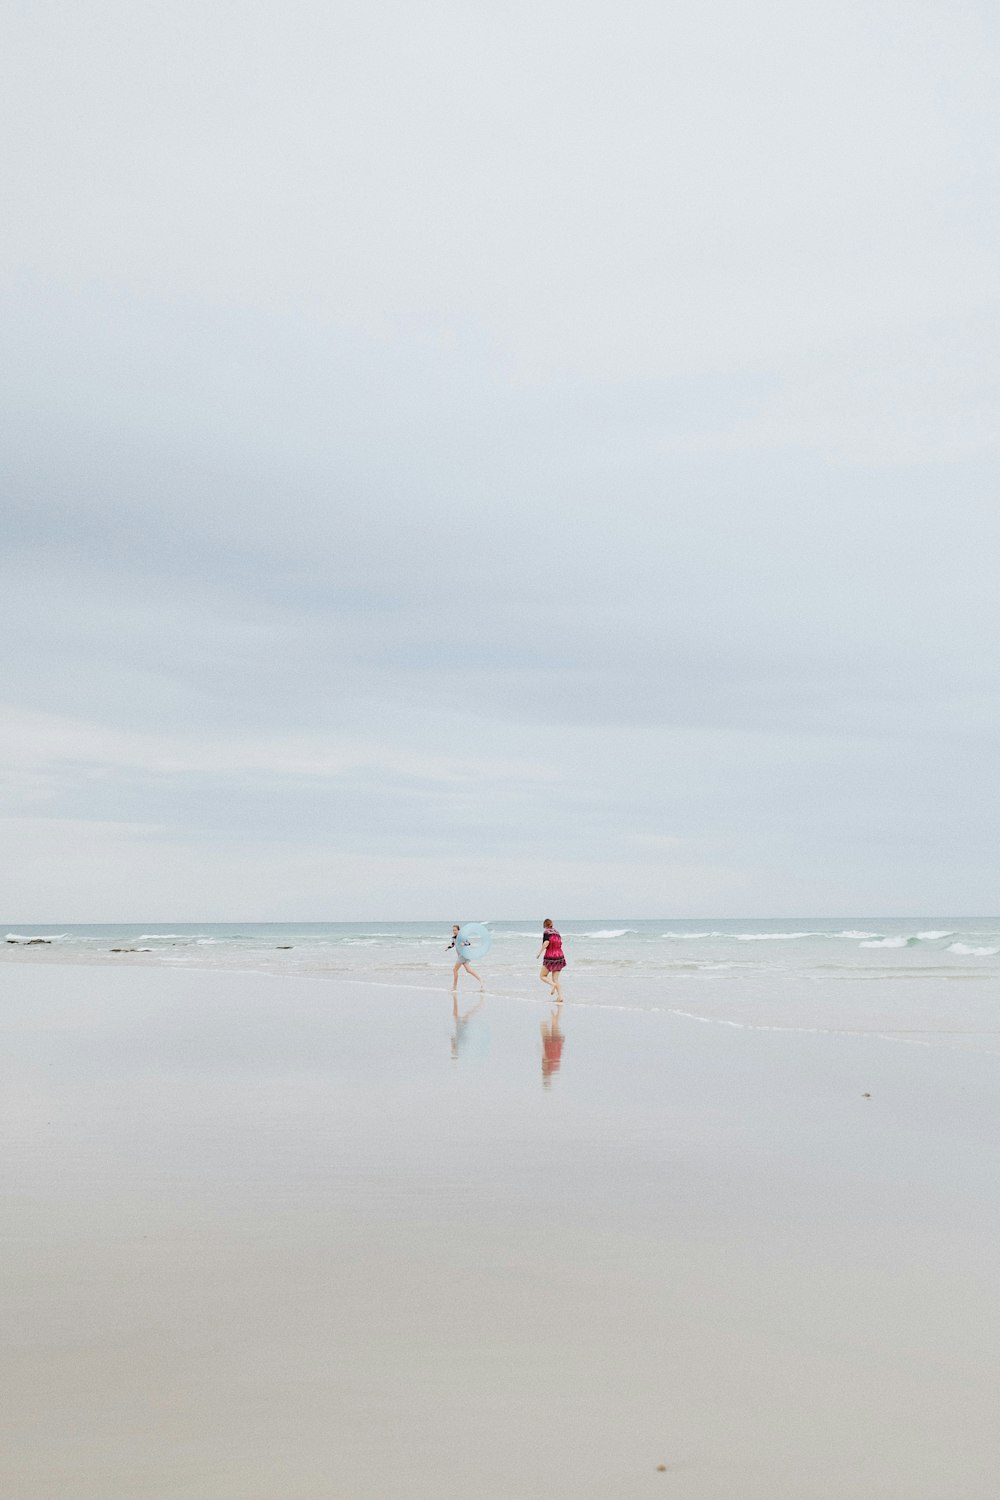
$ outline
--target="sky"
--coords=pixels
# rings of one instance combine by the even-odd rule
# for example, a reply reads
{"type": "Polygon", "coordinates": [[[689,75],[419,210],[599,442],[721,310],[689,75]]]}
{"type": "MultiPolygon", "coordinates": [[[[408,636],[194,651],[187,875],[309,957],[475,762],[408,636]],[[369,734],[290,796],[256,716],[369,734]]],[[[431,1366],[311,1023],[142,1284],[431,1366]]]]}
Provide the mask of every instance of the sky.
{"type": "Polygon", "coordinates": [[[994,5],[854,0],[816,9],[792,0],[410,0],[8,2],[0,70],[1,549],[0,912],[6,922],[500,917],[988,914],[997,911],[1000,357],[1000,19],[994,5]]]}

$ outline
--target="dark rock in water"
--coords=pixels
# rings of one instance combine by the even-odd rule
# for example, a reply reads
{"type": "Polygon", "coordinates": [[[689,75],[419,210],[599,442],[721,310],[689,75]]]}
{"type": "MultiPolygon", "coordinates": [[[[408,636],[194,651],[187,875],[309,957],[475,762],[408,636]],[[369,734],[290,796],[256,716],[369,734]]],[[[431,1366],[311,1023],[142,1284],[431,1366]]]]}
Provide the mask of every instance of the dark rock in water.
{"type": "Polygon", "coordinates": [[[21,939],[9,937],[5,940],[9,943],[27,946],[40,945],[50,945],[51,940],[38,937],[30,939],[21,939]]]}
{"type": "Polygon", "coordinates": [[[293,945],[276,945],[277,951],[286,951],[292,949],[293,945]]]}

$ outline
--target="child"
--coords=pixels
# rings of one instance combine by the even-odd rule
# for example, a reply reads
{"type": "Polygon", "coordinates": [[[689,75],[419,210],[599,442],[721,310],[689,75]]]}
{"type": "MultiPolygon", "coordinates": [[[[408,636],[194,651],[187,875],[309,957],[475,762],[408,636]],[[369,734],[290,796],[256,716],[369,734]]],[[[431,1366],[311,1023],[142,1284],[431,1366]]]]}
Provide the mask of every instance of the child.
{"type": "Polygon", "coordinates": [[[543,924],[542,945],[537,956],[541,959],[544,952],[540,979],[552,989],[556,999],[561,1003],[563,999],[560,986],[560,975],[566,964],[560,933],[555,930],[551,919],[545,919],[543,924]]]}
{"type": "MultiPolygon", "coordinates": [[[[464,967],[470,975],[479,982],[481,991],[485,990],[482,979],[467,960],[457,955],[456,949],[456,960],[453,971],[453,990],[457,990],[458,978],[460,969],[464,967]]],[[[455,949],[457,937],[460,930],[459,924],[454,924],[452,931],[452,939],[448,946],[449,949],[455,949]]]]}

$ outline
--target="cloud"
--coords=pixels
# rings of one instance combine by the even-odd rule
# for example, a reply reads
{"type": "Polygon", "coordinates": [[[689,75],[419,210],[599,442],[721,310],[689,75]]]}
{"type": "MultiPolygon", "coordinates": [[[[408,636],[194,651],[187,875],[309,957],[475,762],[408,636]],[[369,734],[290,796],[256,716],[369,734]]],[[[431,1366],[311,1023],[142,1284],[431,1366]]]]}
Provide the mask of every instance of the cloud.
{"type": "Polygon", "coordinates": [[[715,433],[712,441],[744,451],[796,447],[814,450],[833,463],[856,465],[937,465],[983,459],[996,460],[1000,445],[994,414],[1000,397],[1000,360],[994,298],[989,298],[973,320],[960,319],[925,329],[912,329],[880,342],[867,338],[816,366],[802,363],[797,372],[765,397],[755,414],[737,420],[727,434],[715,433]]]}
{"type": "MultiPolygon", "coordinates": [[[[88,826],[101,899],[212,907],[219,889],[263,909],[270,864],[311,909],[314,878],[396,916],[417,889],[450,909],[449,868],[495,912],[544,871],[585,907],[690,901],[689,910],[865,904],[859,891],[963,891],[972,906],[985,871],[974,809],[991,806],[998,604],[988,560],[996,550],[996,209],[991,190],[997,28],[985,8],[849,4],[818,13],[789,2],[583,5],[299,7],[179,4],[148,15],[112,0],[82,10],[56,0],[13,17],[0,101],[11,142],[0,306],[5,328],[1,622],[5,643],[6,803],[22,842],[3,854],[14,894],[32,820],[57,893],[87,866],[68,846],[88,826]]],[[[41,858],[32,899],[48,915],[41,858]]]]}
{"type": "Polygon", "coordinates": [[[965,222],[982,223],[979,186],[990,170],[978,136],[990,117],[992,37],[980,8],[850,4],[809,14],[786,0],[750,12],[729,0],[669,7],[633,0],[610,13],[601,3],[533,7],[375,4],[360,16],[308,2],[291,25],[277,6],[180,5],[137,22],[128,6],[106,0],[84,16],[65,2],[16,18],[4,93],[17,153],[9,178],[11,258],[58,284],[103,281],[285,315],[292,307],[394,339],[416,326],[475,329],[535,378],[562,371],[601,379],[708,368],[802,351],[849,322],[861,331],[912,301],[976,279],[965,222]]]}

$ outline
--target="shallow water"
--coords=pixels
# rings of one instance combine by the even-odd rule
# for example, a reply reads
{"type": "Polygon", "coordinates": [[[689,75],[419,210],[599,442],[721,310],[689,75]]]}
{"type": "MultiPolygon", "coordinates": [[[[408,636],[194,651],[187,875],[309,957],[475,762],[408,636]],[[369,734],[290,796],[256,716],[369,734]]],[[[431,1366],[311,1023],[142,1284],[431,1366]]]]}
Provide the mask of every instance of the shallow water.
{"type": "MultiPolygon", "coordinates": [[[[671,1013],[726,1026],[870,1034],[918,1044],[1000,1052],[1000,919],[924,916],[905,919],[858,916],[816,919],[596,919],[560,922],[568,961],[563,990],[578,1005],[671,1013]]],[[[6,927],[2,955],[15,961],[141,964],[341,979],[420,990],[450,986],[449,924],[429,922],[381,923],[47,925],[6,927]]],[[[489,991],[525,1000],[537,998],[539,927],[523,920],[490,922],[494,946],[480,966],[489,991]]]]}

